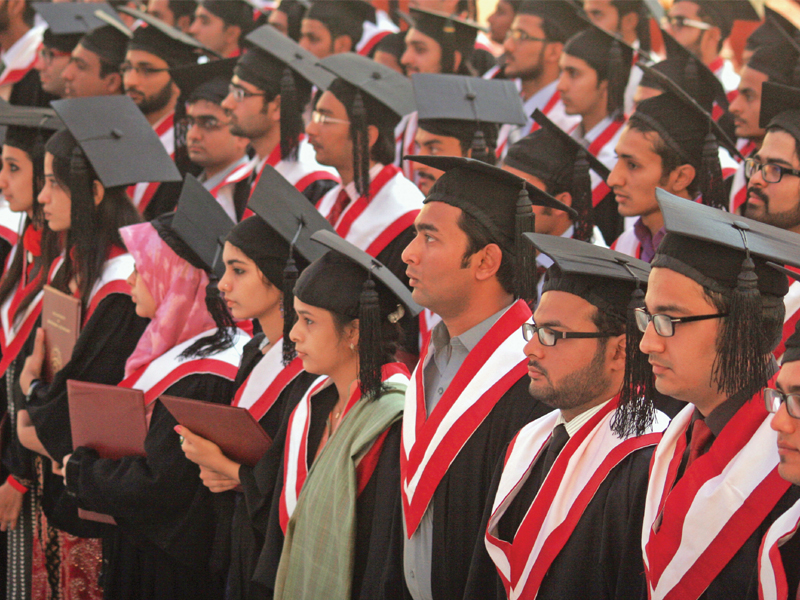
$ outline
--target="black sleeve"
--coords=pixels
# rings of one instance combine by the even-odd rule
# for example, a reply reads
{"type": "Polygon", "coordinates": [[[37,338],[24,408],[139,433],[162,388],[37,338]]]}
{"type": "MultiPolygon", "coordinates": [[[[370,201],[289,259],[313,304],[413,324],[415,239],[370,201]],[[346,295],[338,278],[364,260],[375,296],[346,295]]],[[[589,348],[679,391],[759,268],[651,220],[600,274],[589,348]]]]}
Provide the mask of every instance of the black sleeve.
{"type": "Polygon", "coordinates": [[[175,210],[180,194],[182,187],[182,182],[165,182],[159,184],[157,189],[143,212],[143,219],[148,222],[156,217],[171,211],[175,210]]]}
{"type": "Polygon", "coordinates": [[[302,192],[305,197],[315,206],[319,201],[325,195],[338,184],[334,179],[318,179],[307,186],[302,192]]]}
{"type": "Polygon", "coordinates": [[[112,385],[116,385],[123,379],[125,362],[134,349],[148,321],[136,315],[135,306],[127,294],[111,294],[101,301],[77,340],[71,359],[55,376],[52,384],[36,386],[27,407],[38,436],[50,456],[59,461],[73,450],[70,427],[66,383],[68,379],[112,385]]]}

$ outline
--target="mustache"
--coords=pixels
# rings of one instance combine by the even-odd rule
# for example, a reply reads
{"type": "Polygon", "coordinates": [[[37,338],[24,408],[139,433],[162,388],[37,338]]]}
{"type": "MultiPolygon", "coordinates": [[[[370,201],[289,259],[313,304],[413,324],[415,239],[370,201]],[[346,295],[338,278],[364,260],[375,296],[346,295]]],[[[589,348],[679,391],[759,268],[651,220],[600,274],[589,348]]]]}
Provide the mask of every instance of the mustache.
{"type": "Polygon", "coordinates": [[[767,208],[769,204],[769,198],[762,189],[752,186],[748,186],[748,194],[756,197],[760,199],[765,205],[767,208]]]}
{"type": "Polygon", "coordinates": [[[529,360],[528,363],[528,367],[532,367],[540,372],[546,378],[548,378],[548,374],[547,370],[543,368],[539,362],[534,360],[529,360]]]}

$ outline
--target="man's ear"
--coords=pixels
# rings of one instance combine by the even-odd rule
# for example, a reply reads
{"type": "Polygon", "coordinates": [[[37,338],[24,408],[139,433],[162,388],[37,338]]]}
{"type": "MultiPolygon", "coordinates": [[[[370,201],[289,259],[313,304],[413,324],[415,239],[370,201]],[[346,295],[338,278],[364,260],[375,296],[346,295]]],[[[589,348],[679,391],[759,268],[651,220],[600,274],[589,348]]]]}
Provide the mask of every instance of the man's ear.
{"type": "Polygon", "coordinates": [[[498,245],[494,243],[490,243],[482,249],[475,253],[469,260],[478,262],[475,263],[475,276],[480,281],[488,280],[496,275],[501,265],[503,256],[502,251],[498,245]]]}
{"type": "Polygon", "coordinates": [[[355,47],[353,42],[349,35],[340,35],[334,39],[333,48],[334,54],[344,53],[354,51],[355,47]]]}

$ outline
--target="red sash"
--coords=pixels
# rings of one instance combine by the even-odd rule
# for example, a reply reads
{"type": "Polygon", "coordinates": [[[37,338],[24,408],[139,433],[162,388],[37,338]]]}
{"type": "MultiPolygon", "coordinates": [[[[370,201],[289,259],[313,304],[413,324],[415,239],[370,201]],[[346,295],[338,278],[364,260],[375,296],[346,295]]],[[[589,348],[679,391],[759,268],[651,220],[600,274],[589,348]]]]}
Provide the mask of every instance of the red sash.
{"type": "Polygon", "coordinates": [[[763,521],[790,485],[777,474],[779,459],[773,433],[770,429],[771,416],[766,412],[760,392],[743,406],[727,424],[708,452],[694,461],[676,484],[677,473],[686,445],[686,434],[695,407],[689,405],[675,417],[654,454],[646,503],[642,542],[649,596],[652,600],[669,599],[693,600],[699,597],[763,521]],[[683,532],[692,532],[684,538],[683,532]]]}
{"type": "Polygon", "coordinates": [[[401,489],[408,538],[415,532],[428,506],[439,483],[458,454],[503,395],[526,373],[527,359],[523,355],[519,330],[523,324],[531,318],[530,310],[524,301],[518,300],[501,317],[467,356],[451,383],[430,415],[426,417],[423,369],[430,345],[425,347],[413,375],[414,384],[408,388],[406,395],[401,452],[401,489]]]}
{"type": "MultiPolygon", "coordinates": [[[[127,191],[140,213],[143,214],[158,189],[160,182],[137,183],[128,187],[127,191]],[[136,195],[141,193],[141,197],[137,200],[136,195]]],[[[160,139],[174,128],[174,112],[172,112],[156,125],[154,130],[160,139]]],[[[171,157],[174,157],[174,149],[167,148],[167,143],[161,140],[171,157]]]]}
{"type": "Polygon", "coordinates": [[[82,320],[84,326],[88,323],[98,305],[108,296],[116,293],[130,295],[130,287],[127,280],[134,268],[134,261],[132,256],[123,249],[113,245],[109,252],[109,259],[105,262],[100,279],[97,281],[86,302],[87,308],[82,320]]]}
{"type": "MultiPolygon", "coordinates": [[[[793,538],[800,526],[800,500],[773,523],[764,538],[760,547],[758,564],[759,584],[759,600],[794,600],[794,596],[790,599],[785,569],[779,548],[788,541],[793,538]]],[[[789,568],[797,568],[795,564],[789,568]]]]}
{"type": "Polygon", "coordinates": [[[625,119],[620,119],[618,120],[613,120],[604,131],[601,132],[589,145],[588,150],[595,158],[605,146],[625,124],[625,119]]]}
{"type": "MultiPolygon", "coordinates": [[[[788,293],[784,297],[785,313],[781,339],[780,343],[773,352],[776,358],[780,359],[786,348],[786,341],[795,331],[798,321],[800,321],[800,282],[790,278],[790,284],[788,293]]],[[[796,272],[800,272],[797,268],[787,267],[796,272]]]]}

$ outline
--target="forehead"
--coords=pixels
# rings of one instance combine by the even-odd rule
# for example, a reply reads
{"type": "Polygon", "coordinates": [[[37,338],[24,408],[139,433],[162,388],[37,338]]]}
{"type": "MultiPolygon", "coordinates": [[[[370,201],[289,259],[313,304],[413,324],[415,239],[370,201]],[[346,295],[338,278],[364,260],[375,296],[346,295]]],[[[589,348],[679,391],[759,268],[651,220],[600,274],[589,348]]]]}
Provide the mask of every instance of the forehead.
{"type": "Polygon", "coordinates": [[[595,70],[584,60],[575,56],[570,55],[566,53],[562,53],[560,60],[560,64],[563,69],[569,69],[584,74],[595,73],[595,70]]]}
{"type": "Polygon", "coordinates": [[[466,240],[466,236],[457,224],[463,211],[461,209],[445,203],[437,201],[432,201],[424,204],[415,221],[417,225],[424,224],[433,226],[439,231],[452,233],[457,230],[466,240]]]}
{"type": "Polygon", "coordinates": [[[318,35],[316,36],[330,35],[328,28],[321,21],[314,19],[303,19],[301,23],[301,29],[302,33],[307,34],[312,33],[318,35]]]}
{"type": "Polygon", "coordinates": [[[186,105],[187,114],[193,116],[208,115],[216,117],[220,117],[225,115],[225,112],[220,105],[214,103],[207,100],[201,99],[186,105]]]}
{"type": "Polygon", "coordinates": [[[240,248],[226,241],[223,248],[223,260],[226,262],[234,260],[245,263],[254,263],[240,248]]]}
{"type": "Polygon", "coordinates": [[[544,33],[543,30],[543,20],[540,16],[525,14],[520,14],[515,17],[513,24],[514,27],[523,30],[527,33],[535,36],[536,37],[543,37],[544,33]]]}
{"type": "Polygon", "coordinates": [[[405,40],[406,44],[414,44],[427,46],[438,47],[439,43],[433,38],[423,33],[415,28],[411,28],[406,35],[405,40]]]}
{"type": "Polygon", "coordinates": [[[757,155],[761,160],[780,160],[794,165],[798,160],[795,139],[787,132],[773,129],[767,132],[761,147],[757,155]]]}
{"type": "Polygon", "coordinates": [[[699,10],[699,6],[695,3],[689,0],[679,0],[674,3],[669,12],[670,15],[675,16],[681,16],[693,18],[697,17],[699,10]]]}
{"type": "Polygon", "coordinates": [[[739,88],[740,89],[750,88],[759,93],[761,89],[761,85],[768,79],[767,75],[755,69],[745,66],[741,72],[741,78],[739,88]]]}
{"type": "Polygon", "coordinates": [[[334,116],[339,115],[346,115],[346,111],[345,107],[331,91],[325,91],[317,102],[316,109],[318,111],[327,113],[334,116]]]}
{"type": "Polygon", "coordinates": [[[570,329],[578,328],[592,323],[592,319],[597,309],[585,299],[564,291],[551,290],[543,293],[534,315],[534,321],[539,324],[558,323],[570,329]]]}
{"type": "Polygon", "coordinates": [[[449,146],[455,144],[461,144],[457,138],[448,136],[436,135],[425,130],[419,127],[415,135],[415,141],[421,145],[426,145],[436,143],[449,146]]]}
{"type": "Polygon", "coordinates": [[[612,13],[616,13],[616,10],[613,5],[611,0],[584,0],[584,10],[588,13],[602,14],[602,16],[606,16],[612,13]]]}
{"type": "Polygon", "coordinates": [[[512,167],[507,165],[503,165],[502,169],[515,175],[523,179],[540,190],[547,191],[545,183],[539,178],[524,171],[512,167]]]}
{"type": "Polygon", "coordinates": [[[704,314],[698,311],[712,311],[716,309],[705,295],[701,285],[688,277],[673,270],[661,267],[653,267],[650,271],[645,301],[648,310],[652,313],[662,311],[677,314],[704,314]]]}
{"type": "Polygon", "coordinates": [[[797,393],[798,389],[800,389],[800,361],[793,361],[784,364],[781,368],[777,380],[778,384],[783,391],[797,393]]]}
{"type": "Polygon", "coordinates": [[[655,152],[652,137],[659,135],[655,132],[644,133],[627,125],[621,135],[616,147],[616,152],[618,156],[627,156],[635,158],[644,162],[656,161],[660,164],[660,156],[655,152]]]}
{"type": "Polygon", "coordinates": [[[195,17],[202,17],[206,19],[212,23],[219,24],[224,24],[223,19],[211,12],[201,5],[198,5],[195,11],[195,17]]]}
{"type": "Polygon", "coordinates": [[[80,43],[73,49],[72,55],[73,57],[81,60],[90,65],[98,65],[99,67],[100,60],[99,56],[94,52],[86,48],[80,43]]]}
{"type": "Polygon", "coordinates": [[[152,53],[142,50],[128,50],[126,54],[126,60],[131,63],[136,64],[147,64],[157,68],[167,68],[168,64],[165,60],[152,53]]]}

